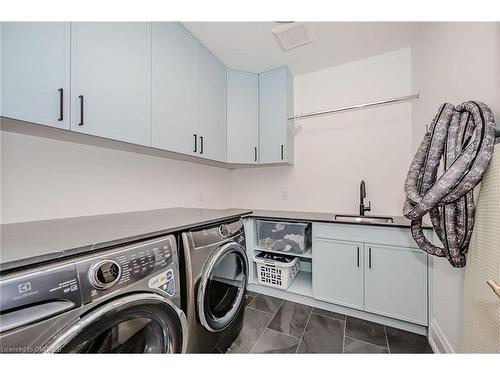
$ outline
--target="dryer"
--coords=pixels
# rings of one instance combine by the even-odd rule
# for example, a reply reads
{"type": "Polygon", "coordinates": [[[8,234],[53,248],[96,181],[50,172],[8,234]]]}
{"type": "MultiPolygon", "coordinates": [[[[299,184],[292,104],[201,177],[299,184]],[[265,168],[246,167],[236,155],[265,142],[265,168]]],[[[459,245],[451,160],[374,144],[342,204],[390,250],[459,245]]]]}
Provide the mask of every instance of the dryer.
{"type": "Polygon", "coordinates": [[[0,275],[0,346],[3,352],[30,353],[46,352],[57,353],[180,353],[185,351],[187,344],[187,320],[181,308],[178,251],[175,236],[169,235],[70,259],[56,261],[0,275]]]}
{"type": "Polygon", "coordinates": [[[238,335],[241,329],[243,319],[245,295],[248,277],[248,263],[245,247],[245,237],[242,219],[234,219],[231,221],[182,233],[183,261],[185,271],[184,306],[188,322],[189,335],[187,351],[193,353],[224,352],[238,335]]]}

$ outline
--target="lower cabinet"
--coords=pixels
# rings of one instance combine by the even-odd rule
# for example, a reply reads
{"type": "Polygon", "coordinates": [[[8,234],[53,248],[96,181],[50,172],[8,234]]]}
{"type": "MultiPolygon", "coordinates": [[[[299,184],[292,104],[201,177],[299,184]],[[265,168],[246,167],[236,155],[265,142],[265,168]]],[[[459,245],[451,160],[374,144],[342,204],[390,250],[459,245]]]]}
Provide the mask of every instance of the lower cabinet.
{"type": "Polygon", "coordinates": [[[427,290],[428,276],[427,254],[419,249],[411,247],[411,235],[408,229],[396,228],[351,227],[346,225],[313,224],[313,243],[312,282],[313,298],[324,301],[424,326],[428,324],[428,294],[427,290]]]}
{"type": "Polygon", "coordinates": [[[427,324],[427,256],[425,252],[415,249],[366,243],[365,248],[365,310],[374,313],[419,324],[427,324]]]}
{"type": "Polygon", "coordinates": [[[359,309],[364,309],[364,300],[363,243],[352,242],[323,239],[315,239],[313,246],[313,259],[312,264],[313,270],[312,277],[314,298],[327,302],[333,303],[359,309]]]}

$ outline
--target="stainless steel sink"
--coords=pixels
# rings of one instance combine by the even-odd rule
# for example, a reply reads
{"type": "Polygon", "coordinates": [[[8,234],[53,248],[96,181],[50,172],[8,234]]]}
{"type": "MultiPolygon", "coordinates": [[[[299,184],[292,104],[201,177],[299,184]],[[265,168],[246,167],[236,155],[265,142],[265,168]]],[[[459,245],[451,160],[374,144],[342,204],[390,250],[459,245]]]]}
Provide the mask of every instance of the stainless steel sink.
{"type": "Polygon", "coordinates": [[[373,223],[377,224],[377,223],[381,224],[394,223],[394,219],[392,217],[372,216],[345,215],[335,215],[334,218],[335,221],[337,221],[363,223],[373,223]]]}

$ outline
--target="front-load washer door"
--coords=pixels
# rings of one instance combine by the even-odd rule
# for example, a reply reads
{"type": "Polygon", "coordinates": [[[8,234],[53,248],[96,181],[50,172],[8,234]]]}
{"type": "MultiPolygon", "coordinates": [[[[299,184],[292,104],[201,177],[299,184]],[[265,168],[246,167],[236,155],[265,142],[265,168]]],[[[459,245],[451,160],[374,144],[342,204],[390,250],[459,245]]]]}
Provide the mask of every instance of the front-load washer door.
{"type": "Polygon", "coordinates": [[[138,293],[115,299],[87,313],[68,329],[55,337],[47,346],[47,351],[62,353],[184,353],[187,339],[187,323],[184,313],[180,310],[167,299],[153,293],[138,293]]]}
{"type": "Polygon", "coordinates": [[[224,245],[214,252],[205,264],[199,286],[197,296],[198,313],[201,324],[208,330],[212,332],[221,331],[230,325],[237,316],[244,302],[244,298],[248,276],[248,263],[246,254],[244,248],[235,242],[231,242],[224,245]]]}

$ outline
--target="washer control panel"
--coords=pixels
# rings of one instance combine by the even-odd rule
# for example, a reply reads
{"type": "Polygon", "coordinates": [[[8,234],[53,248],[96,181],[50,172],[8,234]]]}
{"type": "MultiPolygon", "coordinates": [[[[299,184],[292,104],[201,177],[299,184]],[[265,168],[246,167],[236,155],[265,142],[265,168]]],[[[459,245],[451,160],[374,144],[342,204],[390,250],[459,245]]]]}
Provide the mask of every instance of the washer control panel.
{"type": "Polygon", "coordinates": [[[163,291],[170,296],[174,296],[176,289],[175,281],[175,277],[174,273],[172,269],[168,269],[168,270],[157,275],[151,278],[148,283],[148,286],[153,289],[159,289],[163,291]]]}
{"type": "Polygon", "coordinates": [[[206,228],[190,232],[191,234],[193,245],[196,248],[213,245],[221,242],[230,237],[233,237],[240,233],[243,233],[243,224],[242,220],[237,220],[230,223],[224,223],[217,226],[211,227],[206,228]]]}
{"type": "Polygon", "coordinates": [[[65,301],[70,302],[67,309],[81,305],[80,283],[79,283],[76,270],[74,264],[67,264],[62,266],[41,268],[34,271],[29,271],[18,274],[12,277],[5,277],[0,280],[0,313],[26,306],[32,306],[49,301],[65,301]]]}
{"type": "Polygon", "coordinates": [[[99,255],[94,258],[84,260],[76,264],[78,272],[82,281],[82,296],[85,304],[108,293],[138,281],[144,278],[146,284],[151,275],[157,274],[166,269],[173,263],[177,264],[177,260],[176,241],[174,236],[168,236],[158,239],[140,243],[119,249],[113,252],[99,255]]]}

